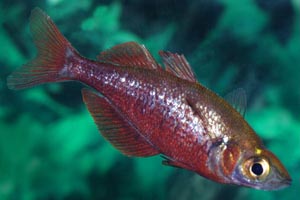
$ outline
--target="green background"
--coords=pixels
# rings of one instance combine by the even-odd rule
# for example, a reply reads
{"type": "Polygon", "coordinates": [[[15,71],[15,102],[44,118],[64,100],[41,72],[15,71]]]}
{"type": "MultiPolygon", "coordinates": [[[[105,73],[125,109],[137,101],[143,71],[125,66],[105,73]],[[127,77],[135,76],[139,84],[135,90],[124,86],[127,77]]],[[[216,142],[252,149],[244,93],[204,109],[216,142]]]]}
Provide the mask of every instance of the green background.
{"type": "Polygon", "coordinates": [[[1,0],[0,5],[0,176],[0,199],[118,199],[122,200],[141,199],[190,199],[261,199],[265,200],[278,199],[298,199],[300,192],[299,176],[300,154],[300,91],[299,87],[300,73],[300,0],[200,0],[189,1],[166,0],[140,1],[136,0],[118,1],[108,1],[84,0],[78,1],[56,0],[33,1],[1,0]],[[12,91],[7,89],[6,78],[11,72],[34,57],[36,53],[29,31],[28,23],[29,11],[37,5],[51,16],[61,31],[84,56],[94,58],[101,51],[123,42],[134,41],[145,44],[158,60],[157,52],[162,49],[184,54],[196,73],[199,82],[223,96],[237,88],[244,88],[247,94],[248,102],[246,119],[252,126],[263,140],[265,145],[277,155],[287,168],[293,179],[292,185],[288,188],[278,191],[262,191],[236,186],[217,184],[188,171],[162,166],[160,156],[149,158],[129,158],[122,155],[100,136],[92,119],[82,102],[80,89],[85,86],[75,83],[49,84],[22,91],[12,91]]]}

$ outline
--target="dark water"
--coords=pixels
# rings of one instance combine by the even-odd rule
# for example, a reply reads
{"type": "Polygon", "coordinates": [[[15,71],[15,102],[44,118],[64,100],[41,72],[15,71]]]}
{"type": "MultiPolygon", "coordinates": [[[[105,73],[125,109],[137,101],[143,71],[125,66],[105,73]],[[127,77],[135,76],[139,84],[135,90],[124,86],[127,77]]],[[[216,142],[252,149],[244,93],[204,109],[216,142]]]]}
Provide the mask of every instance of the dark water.
{"type": "Polygon", "coordinates": [[[132,0],[122,1],[99,1],[87,0],[77,1],[55,0],[41,1],[37,4],[32,1],[13,1],[1,0],[0,5],[0,63],[1,67],[0,78],[0,199],[117,199],[124,200],[139,199],[143,200],[154,199],[265,199],[294,199],[299,196],[300,130],[300,92],[299,88],[300,72],[300,25],[299,18],[300,2],[296,0],[251,0],[238,1],[234,0],[188,1],[167,0],[139,1],[132,0]],[[268,148],[276,154],[287,168],[293,179],[292,186],[280,191],[268,192],[234,186],[223,185],[209,181],[190,172],[161,165],[161,157],[141,159],[124,157],[99,135],[92,119],[83,105],[79,91],[83,86],[76,83],[67,83],[46,85],[23,91],[9,91],[6,86],[7,75],[36,55],[28,28],[28,18],[31,9],[38,5],[49,14],[63,33],[84,56],[94,58],[101,51],[114,45],[129,41],[136,41],[144,44],[157,57],[158,50],[168,50],[184,54],[196,73],[198,80],[206,86],[222,95],[241,87],[246,90],[248,98],[246,118],[261,137],[268,148]]]}

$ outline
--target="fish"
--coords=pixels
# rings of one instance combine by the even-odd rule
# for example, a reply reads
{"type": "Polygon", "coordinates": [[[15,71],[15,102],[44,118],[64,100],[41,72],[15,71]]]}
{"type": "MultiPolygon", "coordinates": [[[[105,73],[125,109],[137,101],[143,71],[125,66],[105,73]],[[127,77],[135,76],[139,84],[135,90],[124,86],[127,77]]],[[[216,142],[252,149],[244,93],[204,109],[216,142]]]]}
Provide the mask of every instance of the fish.
{"type": "Polygon", "coordinates": [[[39,8],[33,8],[30,17],[30,28],[34,43],[38,51],[36,57],[7,77],[7,84],[9,89],[16,90],[27,88],[46,83],[69,81],[76,81],[86,85],[82,90],[83,100],[103,137],[122,153],[130,157],[148,157],[158,155],[162,156],[164,165],[180,168],[191,171],[210,180],[220,183],[249,187],[264,190],[276,190],[284,188],[291,184],[291,178],[284,166],[272,152],[266,149],[259,137],[246,121],[241,113],[226,100],[198,82],[189,63],[183,55],[166,51],[159,51],[163,66],[156,61],[146,47],[135,42],[122,43],[100,53],[95,60],[83,57],[79,53],[62,34],[49,16],[39,8]]]}

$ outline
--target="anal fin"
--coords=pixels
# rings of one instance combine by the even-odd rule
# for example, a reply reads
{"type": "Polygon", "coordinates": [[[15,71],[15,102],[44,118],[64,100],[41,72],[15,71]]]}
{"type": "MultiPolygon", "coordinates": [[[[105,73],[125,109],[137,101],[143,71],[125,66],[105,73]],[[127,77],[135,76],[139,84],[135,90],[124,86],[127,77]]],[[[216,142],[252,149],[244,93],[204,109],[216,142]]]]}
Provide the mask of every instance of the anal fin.
{"type": "Polygon", "coordinates": [[[145,157],[154,155],[159,154],[158,150],[156,149],[139,134],[138,131],[123,118],[118,110],[113,107],[104,97],[101,97],[94,92],[88,89],[83,89],[82,91],[83,99],[89,111],[93,117],[95,122],[97,125],[99,130],[104,137],[116,148],[126,155],[129,156],[145,157]]]}

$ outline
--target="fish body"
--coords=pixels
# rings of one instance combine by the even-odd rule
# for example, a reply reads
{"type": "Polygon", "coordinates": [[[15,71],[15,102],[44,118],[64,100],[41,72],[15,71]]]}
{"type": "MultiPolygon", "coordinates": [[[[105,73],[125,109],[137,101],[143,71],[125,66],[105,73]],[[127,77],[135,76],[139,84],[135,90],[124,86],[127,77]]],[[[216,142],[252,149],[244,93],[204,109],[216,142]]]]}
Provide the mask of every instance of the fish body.
{"type": "Polygon", "coordinates": [[[265,149],[259,138],[245,120],[241,114],[222,98],[197,82],[188,63],[183,55],[161,51],[160,55],[164,62],[165,70],[156,62],[145,47],[134,42],[130,42],[118,45],[99,54],[96,61],[82,57],[61,34],[51,19],[41,9],[36,8],[32,12],[30,19],[31,32],[38,50],[38,56],[8,77],[8,87],[12,89],[21,89],[48,82],[56,82],[73,80],[82,82],[91,89],[82,89],[83,99],[101,133],[110,143],[124,154],[130,156],[146,157],[161,154],[165,159],[163,164],[193,171],[209,179],[222,183],[236,184],[266,190],[273,190],[288,186],[291,180],[288,173],[278,159],[269,151],[265,149]]]}

